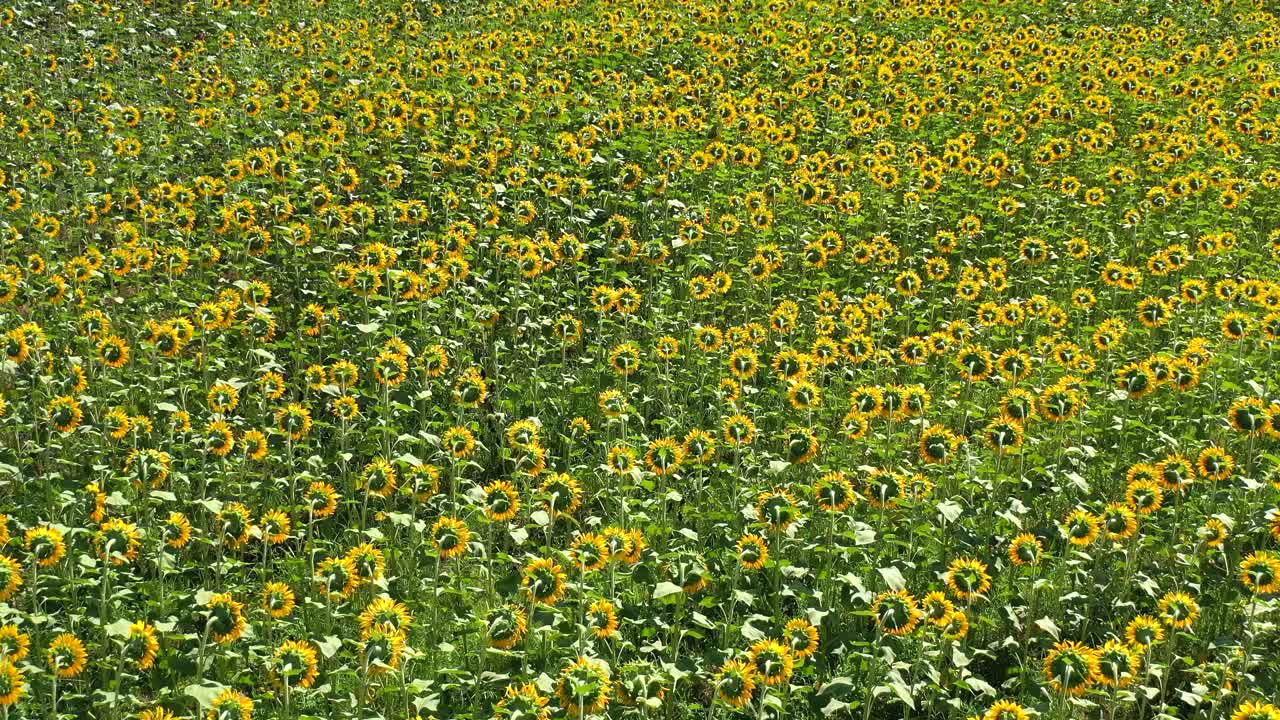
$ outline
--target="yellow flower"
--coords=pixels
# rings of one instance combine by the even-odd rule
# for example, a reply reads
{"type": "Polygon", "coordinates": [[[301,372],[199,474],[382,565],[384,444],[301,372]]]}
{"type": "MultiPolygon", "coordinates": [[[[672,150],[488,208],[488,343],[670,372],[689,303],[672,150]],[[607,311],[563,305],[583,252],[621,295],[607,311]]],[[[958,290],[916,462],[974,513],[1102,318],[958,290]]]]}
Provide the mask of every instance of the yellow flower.
{"type": "Polygon", "coordinates": [[[976,597],[984,594],[991,588],[991,578],[986,564],[974,558],[958,558],[950,563],[947,573],[947,585],[957,597],[963,600],[971,600],[976,597]]]}
{"type": "Polygon", "coordinates": [[[7,708],[19,702],[26,693],[26,683],[22,672],[14,665],[12,661],[7,659],[0,659],[0,706],[7,708]]]}
{"type": "Polygon", "coordinates": [[[229,593],[219,593],[212,596],[206,604],[208,615],[206,626],[207,631],[212,639],[219,644],[228,644],[233,642],[241,636],[247,626],[243,613],[243,605],[235,600],[229,593]]]}
{"type": "Polygon", "coordinates": [[[47,568],[57,564],[65,556],[66,548],[62,532],[54,527],[43,526],[27,530],[25,534],[25,547],[41,568],[47,568]]]}
{"type": "Polygon", "coordinates": [[[1200,613],[1200,608],[1194,598],[1187,593],[1174,591],[1166,594],[1160,599],[1159,604],[1163,621],[1171,627],[1179,629],[1190,629],[1200,613]]]}
{"type": "Polygon", "coordinates": [[[152,667],[159,651],[159,642],[154,625],[142,621],[138,621],[131,624],[124,645],[123,654],[137,666],[139,670],[145,671],[152,667]]]}
{"type": "Polygon", "coordinates": [[[237,691],[230,689],[225,689],[214,698],[207,714],[207,720],[251,720],[254,707],[254,702],[247,696],[237,691]]]}
{"type": "Polygon", "coordinates": [[[1089,685],[1093,683],[1098,674],[1098,659],[1096,651],[1075,641],[1060,641],[1054,645],[1046,657],[1043,666],[1043,675],[1057,693],[1067,692],[1073,695],[1082,695],[1089,685]]]}
{"type": "Polygon", "coordinates": [[[67,679],[74,678],[81,674],[87,665],[88,656],[82,641],[70,633],[64,633],[57,636],[50,644],[47,651],[47,663],[50,669],[61,679],[67,679]]]}
{"type": "Polygon", "coordinates": [[[278,619],[285,618],[291,615],[296,605],[295,594],[288,584],[281,582],[268,582],[264,588],[262,595],[262,607],[272,617],[278,619]]]}
{"type": "Polygon", "coordinates": [[[554,605],[564,597],[566,577],[564,571],[554,560],[547,558],[539,558],[527,565],[523,573],[522,585],[531,600],[550,605],[554,605]]]}
{"type": "Polygon", "coordinates": [[[316,650],[311,643],[292,640],[286,640],[274,652],[270,665],[273,680],[279,684],[294,687],[311,688],[319,674],[316,650]]]}
{"type": "Polygon", "coordinates": [[[729,660],[723,664],[715,676],[714,685],[720,700],[734,707],[743,707],[750,703],[753,697],[758,678],[753,664],[737,660],[729,660]]]}
{"type": "Polygon", "coordinates": [[[797,618],[788,622],[784,627],[783,633],[789,650],[798,658],[804,659],[810,657],[817,651],[819,644],[819,633],[817,628],[805,618],[797,618]]]}
{"type": "Polygon", "coordinates": [[[443,517],[436,522],[431,529],[431,536],[441,559],[448,559],[461,556],[466,553],[471,534],[466,524],[461,519],[454,517],[443,517]]]}

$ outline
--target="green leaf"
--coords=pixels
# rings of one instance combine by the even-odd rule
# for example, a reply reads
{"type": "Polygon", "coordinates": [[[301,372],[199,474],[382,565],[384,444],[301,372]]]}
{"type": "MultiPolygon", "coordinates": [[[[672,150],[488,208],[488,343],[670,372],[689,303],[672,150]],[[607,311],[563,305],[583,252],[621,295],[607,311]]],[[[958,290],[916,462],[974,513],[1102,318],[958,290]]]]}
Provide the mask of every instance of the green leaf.
{"type": "Polygon", "coordinates": [[[1060,631],[1057,625],[1052,619],[1045,617],[1035,621],[1036,626],[1051,636],[1054,640],[1058,640],[1060,631]]]}
{"type": "Polygon", "coordinates": [[[196,699],[202,710],[207,710],[211,708],[213,701],[227,686],[211,681],[206,681],[202,683],[194,683],[185,687],[182,693],[196,699]]]}
{"type": "Polygon", "coordinates": [[[330,658],[334,656],[341,647],[342,643],[341,639],[335,636],[327,636],[315,643],[325,658],[330,658]]]}
{"type": "Polygon", "coordinates": [[[905,579],[899,570],[894,567],[883,567],[877,569],[891,590],[900,590],[905,589],[906,585],[905,579]]]}
{"type": "Polygon", "coordinates": [[[664,581],[658,583],[655,587],[653,593],[654,599],[661,599],[666,597],[683,593],[683,590],[680,586],[670,582],[664,581]]]}

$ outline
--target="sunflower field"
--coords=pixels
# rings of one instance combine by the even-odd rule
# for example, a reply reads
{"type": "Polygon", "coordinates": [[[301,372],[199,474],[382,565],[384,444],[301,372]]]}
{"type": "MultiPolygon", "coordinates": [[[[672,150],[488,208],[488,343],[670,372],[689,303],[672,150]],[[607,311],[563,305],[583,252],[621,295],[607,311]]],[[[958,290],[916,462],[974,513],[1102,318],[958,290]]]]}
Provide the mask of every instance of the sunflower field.
{"type": "Polygon", "coordinates": [[[1280,66],[1280,7],[1262,0],[589,0],[4,0],[0,31],[0,720],[445,720],[657,719],[1280,720],[1280,66]]]}

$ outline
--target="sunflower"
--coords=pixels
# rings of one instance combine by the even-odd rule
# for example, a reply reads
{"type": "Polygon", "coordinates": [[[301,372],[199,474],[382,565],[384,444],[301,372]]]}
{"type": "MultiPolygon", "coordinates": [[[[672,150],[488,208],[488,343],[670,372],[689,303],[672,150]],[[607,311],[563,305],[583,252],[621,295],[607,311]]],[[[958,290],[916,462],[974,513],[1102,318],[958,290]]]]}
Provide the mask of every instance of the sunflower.
{"type": "Polygon", "coordinates": [[[954,641],[962,640],[968,634],[970,627],[968,615],[964,610],[957,610],[949,613],[938,623],[942,636],[946,639],[954,641]]]}
{"type": "Polygon", "coordinates": [[[1259,594],[1268,594],[1280,592],[1280,557],[1269,551],[1258,551],[1250,554],[1242,561],[1239,567],[1242,581],[1252,592],[1259,594]]]}
{"type": "Polygon", "coordinates": [[[1221,447],[1208,447],[1201,451],[1197,459],[1197,467],[1201,476],[1210,479],[1221,481],[1228,479],[1231,475],[1235,466],[1234,457],[1221,447]]]}
{"type": "Polygon", "coordinates": [[[217,383],[210,388],[207,394],[207,400],[210,410],[215,413],[223,415],[229,414],[235,410],[239,403],[240,398],[239,391],[236,387],[226,383],[217,383]]]}
{"type": "Polygon", "coordinates": [[[532,601],[553,605],[564,597],[566,576],[561,566],[551,559],[547,558],[539,558],[528,564],[523,571],[522,586],[532,601]]]}
{"type": "Polygon", "coordinates": [[[291,520],[288,514],[282,510],[277,509],[268,511],[261,516],[260,527],[264,541],[272,545],[280,544],[289,541],[291,530],[291,520]]]}
{"type": "Polygon", "coordinates": [[[207,720],[252,720],[254,702],[247,696],[237,691],[230,689],[224,689],[213,699],[210,709],[207,713],[207,720]]]}
{"type": "Polygon", "coordinates": [[[161,525],[161,535],[166,545],[173,549],[182,549],[190,542],[192,531],[192,526],[184,514],[175,511],[171,511],[161,525]]]}
{"type": "Polygon", "coordinates": [[[248,508],[238,502],[230,502],[223,506],[217,517],[219,524],[219,541],[224,543],[230,548],[235,549],[243,546],[248,542],[253,528],[252,516],[248,508]]]}
{"type": "Polygon", "coordinates": [[[544,497],[543,502],[550,514],[554,517],[558,515],[571,515],[580,507],[582,490],[576,479],[566,473],[555,473],[547,477],[539,487],[539,491],[544,497]]]}
{"type": "Polygon", "coordinates": [[[370,674],[375,675],[385,674],[399,667],[403,659],[406,634],[390,625],[380,624],[372,627],[363,634],[363,650],[365,666],[370,674]]]}
{"type": "Polygon", "coordinates": [[[487,614],[485,620],[487,638],[490,645],[502,649],[509,649],[518,644],[526,635],[528,629],[526,613],[523,609],[513,604],[508,604],[493,608],[487,614]]]}
{"type": "Polygon", "coordinates": [[[636,467],[637,453],[633,448],[622,444],[616,444],[610,448],[606,460],[606,464],[612,474],[621,476],[629,473],[636,467]]]}
{"type": "Polygon", "coordinates": [[[15,666],[13,661],[6,659],[0,659],[0,707],[7,708],[18,703],[26,693],[26,683],[22,671],[15,666]]]}
{"type": "Polygon", "coordinates": [[[1093,543],[1101,533],[1101,524],[1098,517],[1084,509],[1078,508],[1068,515],[1063,524],[1063,529],[1069,541],[1074,545],[1084,547],[1093,543]]]}
{"type": "Polygon", "coordinates": [[[1164,637],[1164,628],[1157,618],[1146,615],[1141,615],[1136,617],[1127,624],[1125,632],[1126,637],[1132,645],[1147,648],[1161,641],[1164,637]]]}
{"type": "Polygon", "coordinates": [[[1057,693],[1083,694],[1089,685],[1093,683],[1098,675],[1098,653],[1093,649],[1074,641],[1059,641],[1051,649],[1043,662],[1043,675],[1057,693]]]}
{"type": "Polygon", "coordinates": [[[159,651],[159,642],[155,626],[143,621],[137,621],[130,625],[123,647],[123,656],[135,665],[140,671],[146,671],[153,666],[159,651]]]}
{"type": "Polygon", "coordinates": [[[1029,720],[1030,716],[1022,706],[1015,702],[1007,700],[1000,700],[993,704],[986,713],[981,716],[981,720],[1029,720]]]}
{"type": "Polygon", "coordinates": [[[252,429],[244,432],[241,437],[241,442],[244,447],[244,453],[247,458],[251,460],[258,461],[262,460],[267,456],[269,449],[266,435],[260,430],[252,429]]]}
{"type": "Polygon", "coordinates": [[[593,602],[586,611],[586,622],[592,633],[598,638],[604,639],[611,637],[617,633],[619,627],[616,610],[612,602],[606,599],[600,599],[593,602]]]}
{"type": "Polygon", "coordinates": [[[947,617],[956,610],[954,603],[939,591],[931,591],[920,600],[920,610],[924,619],[937,626],[942,627],[946,622],[947,617]]]}
{"type": "Polygon", "coordinates": [[[1139,515],[1148,515],[1154,513],[1162,506],[1163,498],[1163,493],[1160,485],[1155,482],[1138,480],[1128,484],[1126,491],[1126,501],[1139,515]]]}
{"type": "Polygon", "coordinates": [[[735,415],[725,419],[723,423],[723,433],[726,444],[734,446],[750,445],[754,440],[756,432],[755,423],[748,417],[744,415],[735,415]]]}
{"type": "Polygon", "coordinates": [[[866,488],[864,493],[869,503],[875,508],[887,508],[895,506],[909,494],[906,485],[907,477],[897,471],[881,468],[874,468],[870,473],[866,481],[866,488]]]}
{"type": "Polygon", "coordinates": [[[476,446],[475,434],[468,428],[460,425],[451,427],[442,435],[442,443],[452,457],[456,460],[464,460],[472,455],[476,446]]]}
{"type": "Polygon", "coordinates": [[[358,486],[382,498],[390,497],[396,490],[398,486],[398,477],[395,469],[387,460],[379,458],[367,463],[362,470],[358,486]]]}
{"type": "Polygon", "coordinates": [[[360,584],[354,561],[348,557],[331,557],[325,559],[317,565],[314,578],[318,586],[327,593],[348,596],[352,594],[360,584]]]}
{"type": "Polygon", "coordinates": [[[5,661],[16,664],[26,658],[30,649],[30,636],[23,632],[15,625],[10,623],[0,626],[0,661],[5,661]]]}
{"type": "Polygon", "coordinates": [[[796,658],[805,659],[810,657],[817,651],[819,644],[819,635],[818,628],[805,618],[797,618],[789,621],[784,627],[783,632],[784,641],[789,650],[796,658]]]}
{"type": "Polygon", "coordinates": [[[1160,599],[1159,604],[1162,620],[1172,628],[1181,629],[1190,629],[1200,614],[1200,607],[1194,598],[1187,593],[1174,591],[1166,594],[1160,599]]]}
{"type": "Polygon", "coordinates": [[[783,532],[799,518],[796,498],[786,488],[779,488],[763,492],[758,496],[755,508],[758,521],[768,526],[776,532],[783,532]]]}
{"type": "Polygon", "coordinates": [[[612,683],[607,666],[603,662],[580,656],[575,662],[565,668],[559,673],[556,683],[556,693],[565,712],[571,716],[575,716],[601,713],[606,709],[613,693],[612,683]]]}
{"type": "Polygon", "coordinates": [[[685,454],[684,448],[673,438],[660,438],[650,442],[645,455],[645,462],[649,470],[654,474],[660,476],[668,475],[677,471],[684,460],[685,454]]]}
{"type": "Polygon", "coordinates": [[[406,632],[412,623],[412,615],[405,605],[389,597],[378,597],[369,603],[359,617],[359,621],[363,634],[367,634],[373,627],[381,625],[388,625],[401,632],[406,632]]]}
{"type": "Polygon", "coordinates": [[[1035,565],[1039,563],[1043,553],[1043,545],[1037,537],[1029,533],[1021,533],[1011,541],[1008,553],[1011,561],[1015,566],[1035,565]]]}
{"type": "Polygon", "coordinates": [[[857,496],[849,479],[843,472],[835,471],[824,474],[814,485],[814,499],[822,509],[828,512],[841,512],[845,510],[853,503],[857,496]]]}
{"type": "Polygon", "coordinates": [[[1267,426],[1268,408],[1266,401],[1258,397],[1248,397],[1235,400],[1228,410],[1227,416],[1228,420],[1234,429],[1247,435],[1258,435],[1264,432],[1267,426]]]}
{"type": "Polygon", "coordinates": [[[950,563],[947,573],[947,585],[960,600],[971,600],[986,593],[991,588],[991,578],[986,564],[974,558],[958,558],[950,563]]]}
{"type": "Polygon", "coordinates": [[[40,568],[47,568],[56,565],[66,555],[66,546],[62,531],[48,525],[29,529],[25,533],[25,547],[40,568]]]}
{"type": "Polygon", "coordinates": [[[488,518],[496,522],[507,522],[516,518],[521,507],[520,495],[514,485],[507,481],[495,481],[484,487],[484,501],[485,513],[488,518]]]}
{"type": "Polygon", "coordinates": [[[312,427],[312,418],[309,410],[298,403],[291,403],[278,411],[275,416],[277,427],[295,441],[303,439],[310,431],[312,427]]]}
{"type": "Polygon", "coordinates": [[[1135,645],[1112,639],[1107,641],[1101,648],[1097,649],[1098,669],[1097,679],[1100,683],[1112,687],[1124,687],[1134,682],[1141,668],[1141,656],[1136,650],[1135,645]]]}
{"type": "Polygon", "coordinates": [[[386,567],[385,554],[371,543],[363,543],[350,549],[346,557],[350,562],[355,571],[357,584],[364,584],[374,581],[383,577],[386,567]]]}
{"type": "Polygon", "coordinates": [[[719,699],[733,707],[744,707],[751,702],[759,678],[755,670],[754,663],[738,660],[729,660],[724,663],[715,675],[714,684],[719,699]]]}
{"type": "Polygon", "coordinates": [[[1163,489],[1171,491],[1182,491],[1187,489],[1194,480],[1195,468],[1188,459],[1180,455],[1175,454],[1167,457],[1162,460],[1155,466],[1157,479],[1163,489]]]}
{"type": "Polygon", "coordinates": [[[1130,507],[1121,503],[1109,503],[1099,518],[1103,530],[1107,538],[1114,541],[1123,540],[1133,536],[1138,531],[1138,521],[1135,513],[1130,507]]]}
{"type": "Polygon", "coordinates": [[[494,709],[494,720],[549,720],[552,711],[548,706],[549,701],[547,697],[543,696],[536,685],[532,683],[513,684],[507,686],[503,697],[496,705],[494,709]]]}
{"type": "Polygon", "coordinates": [[[876,598],[871,609],[877,625],[882,631],[892,635],[908,635],[919,625],[921,615],[915,598],[905,590],[881,592],[876,598]]]}
{"type": "Polygon", "coordinates": [[[285,640],[274,652],[269,664],[273,682],[292,687],[311,688],[319,674],[317,654],[315,648],[311,643],[292,640],[285,640]]]}
{"type": "Polygon", "coordinates": [[[1229,720],[1280,720],[1280,708],[1270,703],[1247,701],[1238,706],[1231,716],[1229,720]]]}
{"type": "Polygon", "coordinates": [[[757,676],[768,685],[779,685],[787,682],[792,675],[794,667],[794,656],[788,647],[777,641],[765,639],[757,642],[750,649],[750,662],[757,676]]]}
{"type": "Polygon", "coordinates": [[[609,545],[604,537],[595,533],[585,533],[578,536],[571,545],[570,556],[575,566],[582,572],[593,572],[604,568],[609,563],[609,545]]]}
{"type": "Polygon", "coordinates": [[[66,433],[72,432],[82,423],[84,415],[80,403],[76,398],[69,396],[61,396],[50,401],[47,407],[48,416],[53,425],[59,432],[66,433]]]}
{"type": "Polygon", "coordinates": [[[431,537],[441,560],[460,557],[466,553],[471,534],[465,522],[455,517],[442,517],[431,527],[431,537]]]}
{"type": "Polygon", "coordinates": [[[49,668],[59,679],[66,679],[75,678],[83,672],[87,665],[88,657],[83,642],[73,634],[64,633],[57,636],[49,645],[47,651],[47,664],[49,668]]]}
{"type": "Polygon", "coordinates": [[[235,600],[229,593],[219,593],[212,596],[207,602],[208,618],[206,627],[213,640],[220,644],[229,644],[239,638],[246,628],[246,623],[243,613],[243,605],[235,600]]]}
{"type": "Polygon", "coordinates": [[[279,619],[286,618],[291,615],[296,606],[295,594],[288,584],[281,582],[268,582],[265,586],[262,593],[262,608],[273,618],[279,619]]]}
{"type": "Polygon", "coordinates": [[[116,335],[108,335],[97,342],[97,348],[99,359],[107,366],[111,368],[119,368],[128,363],[130,356],[130,347],[124,339],[116,335]]]}
{"type": "Polygon", "coordinates": [[[919,441],[918,450],[921,461],[927,464],[945,464],[953,460],[961,442],[960,438],[946,428],[938,425],[931,425],[922,432],[919,441]]]}

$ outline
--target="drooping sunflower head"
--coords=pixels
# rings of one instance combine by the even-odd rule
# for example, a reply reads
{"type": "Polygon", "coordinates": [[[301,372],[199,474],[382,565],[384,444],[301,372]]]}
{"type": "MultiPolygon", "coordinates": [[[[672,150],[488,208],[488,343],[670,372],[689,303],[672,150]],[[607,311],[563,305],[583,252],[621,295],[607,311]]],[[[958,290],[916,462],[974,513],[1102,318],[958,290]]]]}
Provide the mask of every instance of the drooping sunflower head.
{"type": "Polygon", "coordinates": [[[1200,613],[1200,607],[1194,598],[1187,593],[1175,591],[1166,594],[1160,599],[1159,604],[1163,621],[1171,627],[1179,629],[1190,629],[1200,613]]]}
{"type": "Polygon", "coordinates": [[[974,558],[958,558],[949,565],[947,576],[948,587],[962,600],[969,600],[984,593],[991,588],[991,578],[986,564],[974,558]]]}
{"type": "Polygon", "coordinates": [[[1274,553],[1267,551],[1252,552],[1240,564],[1241,581],[1252,591],[1261,594],[1275,593],[1280,590],[1280,558],[1274,553]]]}
{"type": "Polygon", "coordinates": [[[527,632],[527,618],[524,609],[513,604],[506,604],[491,609],[485,617],[486,634],[491,645],[504,649],[510,649],[519,643],[524,637],[527,632]]]}
{"type": "Polygon", "coordinates": [[[811,656],[817,651],[819,644],[819,630],[807,618],[797,618],[789,621],[784,627],[783,632],[785,644],[795,657],[803,659],[811,656]]]}
{"type": "Polygon", "coordinates": [[[1073,695],[1083,694],[1087,687],[1094,682],[1098,672],[1098,660],[1096,651],[1075,641],[1060,641],[1054,645],[1046,657],[1043,666],[1043,671],[1046,681],[1050,683],[1055,692],[1067,692],[1073,695]]]}
{"type": "Polygon", "coordinates": [[[122,655],[140,670],[147,670],[152,667],[159,651],[159,642],[155,627],[143,621],[133,622],[130,627],[122,649],[122,655]]]}
{"type": "Polygon", "coordinates": [[[603,662],[580,656],[577,661],[563,669],[557,678],[556,693],[565,712],[574,717],[603,712],[608,705],[613,694],[612,683],[608,668],[603,662]]]}
{"type": "Polygon", "coordinates": [[[316,649],[311,643],[292,640],[286,640],[275,650],[270,663],[272,678],[277,684],[293,687],[308,688],[313,685],[319,674],[318,661],[316,649]]]}
{"type": "Polygon", "coordinates": [[[531,683],[509,685],[503,697],[496,705],[494,711],[494,720],[549,720],[551,713],[548,698],[541,694],[537,686],[531,683]]]}
{"type": "Polygon", "coordinates": [[[879,594],[872,606],[872,613],[878,626],[882,631],[892,635],[905,635],[910,633],[918,626],[920,619],[920,614],[916,600],[910,593],[904,590],[888,591],[879,594]]]}
{"type": "Polygon", "coordinates": [[[60,678],[68,679],[76,677],[81,674],[87,665],[88,657],[84,644],[78,637],[69,633],[64,633],[57,636],[50,644],[47,650],[47,666],[60,678]]]}
{"type": "Polygon", "coordinates": [[[206,720],[251,720],[254,707],[253,701],[247,696],[237,691],[230,689],[225,689],[213,700],[206,720]]]}
{"type": "Polygon", "coordinates": [[[742,707],[751,702],[759,678],[754,668],[754,664],[739,660],[729,660],[721,666],[716,675],[714,684],[720,700],[734,707],[742,707]]]}
{"type": "Polygon", "coordinates": [[[1102,647],[1097,650],[1098,666],[1097,680],[1103,684],[1112,687],[1123,687],[1129,685],[1136,679],[1141,666],[1141,658],[1134,645],[1113,639],[1107,641],[1102,647]]]}
{"type": "Polygon", "coordinates": [[[1019,566],[1028,565],[1034,565],[1038,563],[1043,553],[1043,545],[1037,537],[1029,533],[1021,533],[1010,542],[1009,555],[1012,563],[1019,566]]]}

